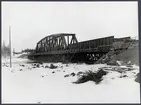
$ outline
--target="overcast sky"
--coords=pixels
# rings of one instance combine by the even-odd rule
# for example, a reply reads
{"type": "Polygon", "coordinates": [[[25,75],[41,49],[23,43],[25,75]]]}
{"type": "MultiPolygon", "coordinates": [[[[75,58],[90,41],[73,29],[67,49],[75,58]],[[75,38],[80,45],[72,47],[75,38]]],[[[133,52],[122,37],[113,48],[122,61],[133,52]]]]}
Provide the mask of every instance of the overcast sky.
{"type": "Polygon", "coordinates": [[[48,35],[56,33],[75,33],[78,40],[78,41],[82,41],[92,39],[114,35],[116,37],[132,36],[130,37],[138,36],[138,3],[136,2],[2,2],[2,40],[5,40],[8,45],[8,37],[9,33],[8,30],[10,24],[12,28],[12,50],[14,47],[16,51],[19,51],[25,48],[35,48],[38,41],[48,35]]]}

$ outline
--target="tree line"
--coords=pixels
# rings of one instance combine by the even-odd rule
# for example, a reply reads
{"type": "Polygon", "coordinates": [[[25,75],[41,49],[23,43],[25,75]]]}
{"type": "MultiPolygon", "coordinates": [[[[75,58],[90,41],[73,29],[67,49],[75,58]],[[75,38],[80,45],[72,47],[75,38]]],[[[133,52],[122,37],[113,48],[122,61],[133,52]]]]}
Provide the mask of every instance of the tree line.
{"type": "Polygon", "coordinates": [[[5,44],[5,42],[4,40],[1,48],[1,53],[3,57],[7,57],[10,56],[10,46],[5,44]]]}
{"type": "MultiPolygon", "coordinates": [[[[1,48],[1,51],[2,57],[9,57],[10,55],[10,46],[5,44],[5,42],[4,40],[1,48]]],[[[25,53],[29,53],[27,52],[31,53],[35,51],[36,50],[32,49],[27,48],[22,50],[20,51],[22,52],[15,52],[13,49],[13,54],[19,54],[22,53],[20,54],[25,53]]]]}
{"type": "Polygon", "coordinates": [[[22,50],[21,52],[34,52],[36,50],[32,49],[27,48],[27,49],[22,50]]]}

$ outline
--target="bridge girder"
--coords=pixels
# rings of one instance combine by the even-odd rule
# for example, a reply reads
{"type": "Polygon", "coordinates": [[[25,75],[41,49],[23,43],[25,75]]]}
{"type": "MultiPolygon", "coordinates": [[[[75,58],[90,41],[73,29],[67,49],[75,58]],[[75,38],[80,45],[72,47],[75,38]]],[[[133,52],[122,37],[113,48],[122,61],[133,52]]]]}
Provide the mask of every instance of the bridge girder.
{"type": "Polygon", "coordinates": [[[46,37],[40,40],[37,44],[36,48],[36,52],[49,52],[53,51],[62,50],[69,49],[69,45],[71,44],[78,43],[77,39],[75,35],[76,34],[61,33],[59,34],[54,34],[46,37]]]}

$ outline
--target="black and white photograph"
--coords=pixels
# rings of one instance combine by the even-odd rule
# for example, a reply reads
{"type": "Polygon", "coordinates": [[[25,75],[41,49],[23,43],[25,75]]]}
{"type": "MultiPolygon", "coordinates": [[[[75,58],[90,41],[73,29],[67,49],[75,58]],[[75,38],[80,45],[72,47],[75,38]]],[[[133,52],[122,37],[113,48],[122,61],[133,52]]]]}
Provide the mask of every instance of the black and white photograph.
{"type": "Polygon", "coordinates": [[[140,103],[140,83],[139,50],[139,26],[138,1],[71,1],[2,1],[1,4],[1,58],[1,100],[2,104],[51,104],[49,103],[58,104],[75,104],[90,103],[94,104],[99,103],[140,103]]]}

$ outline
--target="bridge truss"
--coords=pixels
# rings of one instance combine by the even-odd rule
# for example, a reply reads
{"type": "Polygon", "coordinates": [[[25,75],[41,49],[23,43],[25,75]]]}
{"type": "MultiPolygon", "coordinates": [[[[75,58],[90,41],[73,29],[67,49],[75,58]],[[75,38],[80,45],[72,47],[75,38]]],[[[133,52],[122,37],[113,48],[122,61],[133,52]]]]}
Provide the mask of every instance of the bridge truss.
{"type": "Polygon", "coordinates": [[[76,37],[75,34],[61,33],[59,34],[54,34],[46,37],[40,40],[37,44],[36,48],[35,53],[31,53],[33,54],[29,56],[30,58],[35,59],[38,61],[53,62],[64,62],[69,61],[74,62],[92,61],[92,62],[96,61],[105,54],[111,50],[113,42],[114,42],[114,36],[107,37],[103,38],[96,39],[80,42],[78,42],[76,37]]]}

